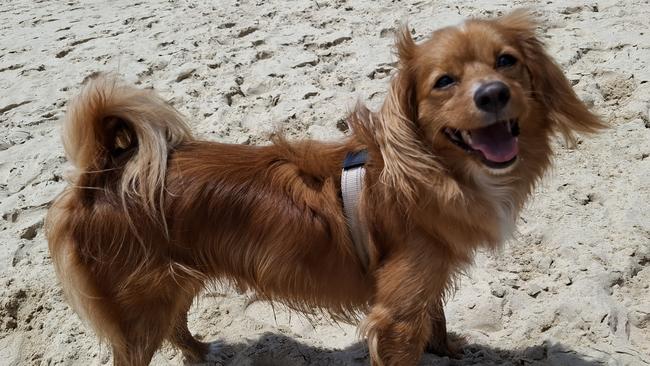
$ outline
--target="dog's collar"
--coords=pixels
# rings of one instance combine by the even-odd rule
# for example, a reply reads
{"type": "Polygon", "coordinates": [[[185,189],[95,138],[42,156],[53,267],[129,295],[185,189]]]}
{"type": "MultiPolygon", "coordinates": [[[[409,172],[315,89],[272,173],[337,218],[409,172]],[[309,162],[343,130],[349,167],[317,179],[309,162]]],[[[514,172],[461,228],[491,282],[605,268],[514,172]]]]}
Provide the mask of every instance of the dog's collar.
{"type": "Polygon", "coordinates": [[[361,222],[359,206],[360,198],[363,192],[363,187],[365,172],[365,164],[367,160],[367,150],[347,153],[343,163],[341,179],[341,189],[343,204],[343,208],[353,243],[360,260],[365,268],[367,269],[369,265],[369,257],[367,243],[367,230],[361,222]]]}

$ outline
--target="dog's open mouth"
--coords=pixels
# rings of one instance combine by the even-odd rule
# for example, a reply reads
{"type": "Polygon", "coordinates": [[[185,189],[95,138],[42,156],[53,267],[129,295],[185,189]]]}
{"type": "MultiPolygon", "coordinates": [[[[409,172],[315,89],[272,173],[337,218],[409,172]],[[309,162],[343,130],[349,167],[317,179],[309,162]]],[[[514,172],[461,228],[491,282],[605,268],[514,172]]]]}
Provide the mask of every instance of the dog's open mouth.
{"type": "Polygon", "coordinates": [[[445,128],[444,132],[451,142],[469,152],[479,154],[483,163],[490,168],[501,169],[509,167],[517,160],[519,127],[517,118],[504,121],[499,121],[488,126],[476,129],[464,130],[449,128],[445,128]]]}

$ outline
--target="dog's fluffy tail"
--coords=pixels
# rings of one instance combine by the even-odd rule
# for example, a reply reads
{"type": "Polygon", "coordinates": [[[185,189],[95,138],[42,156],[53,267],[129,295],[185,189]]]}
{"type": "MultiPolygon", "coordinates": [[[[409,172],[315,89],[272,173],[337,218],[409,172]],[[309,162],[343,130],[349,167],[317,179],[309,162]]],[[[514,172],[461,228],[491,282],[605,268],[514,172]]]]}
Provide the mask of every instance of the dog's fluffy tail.
{"type": "Polygon", "coordinates": [[[80,95],[71,102],[63,130],[63,141],[66,154],[75,167],[72,179],[74,185],[91,189],[95,188],[115,190],[124,205],[127,201],[141,203],[144,210],[154,217],[161,215],[161,209],[168,155],[170,150],[179,144],[192,138],[190,131],[179,113],[151,90],[138,89],[124,85],[114,77],[100,74],[90,77],[80,95]],[[120,184],[115,185],[116,179],[120,184]]]}
{"type": "MultiPolygon", "coordinates": [[[[72,188],[63,192],[49,210],[47,220],[47,232],[50,251],[55,268],[69,302],[81,317],[90,323],[102,339],[108,339],[115,349],[127,347],[116,308],[95,278],[88,264],[88,256],[97,255],[91,247],[111,244],[83,241],[76,237],[87,220],[97,220],[96,216],[80,218],[80,207],[75,203],[88,199],[92,200],[100,195],[109,198],[112,203],[120,201],[133,232],[138,238],[136,227],[131,218],[133,205],[141,206],[136,211],[149,213],[152,219],[165,223],[162,209],[168,155],[175,146],[192,139],[189,129],[178,112],[150,90],[142,90],[126,86],[114,77],[105,75],[97,75],[88,79],[80,95],[71,101],[63,128],[63,142],[67,157],[74,166],[73,174],[67,178],[71,181],[72,188]]],[[[84,215],[89,216],[95,212],[91,209],[84,215]]],[[[111,243],[121,246],[122,242],[111,243]]],[[[92,259],[100,261],[108,258],[92,259]]]]}

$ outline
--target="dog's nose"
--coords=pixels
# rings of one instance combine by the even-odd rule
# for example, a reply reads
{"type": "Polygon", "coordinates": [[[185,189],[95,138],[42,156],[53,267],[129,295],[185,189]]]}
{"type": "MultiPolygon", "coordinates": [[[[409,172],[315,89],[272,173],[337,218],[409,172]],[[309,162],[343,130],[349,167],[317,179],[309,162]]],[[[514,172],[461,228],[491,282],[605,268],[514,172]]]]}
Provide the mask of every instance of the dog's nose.
{"type": "Polygon", "coordinates": [[[474,95],[474,101],[476,106],[481,110],[487,112],[496,113],[503,109],[507,104],[510,98],[510,92],[508,86],[502,82],[498,81],[493,81],[480,86],[476,91],[474,95]]]}

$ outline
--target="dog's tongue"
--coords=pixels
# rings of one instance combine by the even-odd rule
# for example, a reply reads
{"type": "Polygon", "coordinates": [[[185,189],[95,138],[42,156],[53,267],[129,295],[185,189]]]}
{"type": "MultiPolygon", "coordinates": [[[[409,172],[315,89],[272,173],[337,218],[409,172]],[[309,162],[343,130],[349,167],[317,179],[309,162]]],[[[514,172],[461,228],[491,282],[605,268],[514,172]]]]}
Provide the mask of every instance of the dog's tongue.
{"type": "Polygon", "coordinates": [[[517,138],[513,136],[509,130],[507,123],[495,123],[487,127],[471,130],[471,143],[468,144],[474,149],[481,151],[486,159],[498,163],[510,161],[518,154],[518,145],[517,138]]]}

